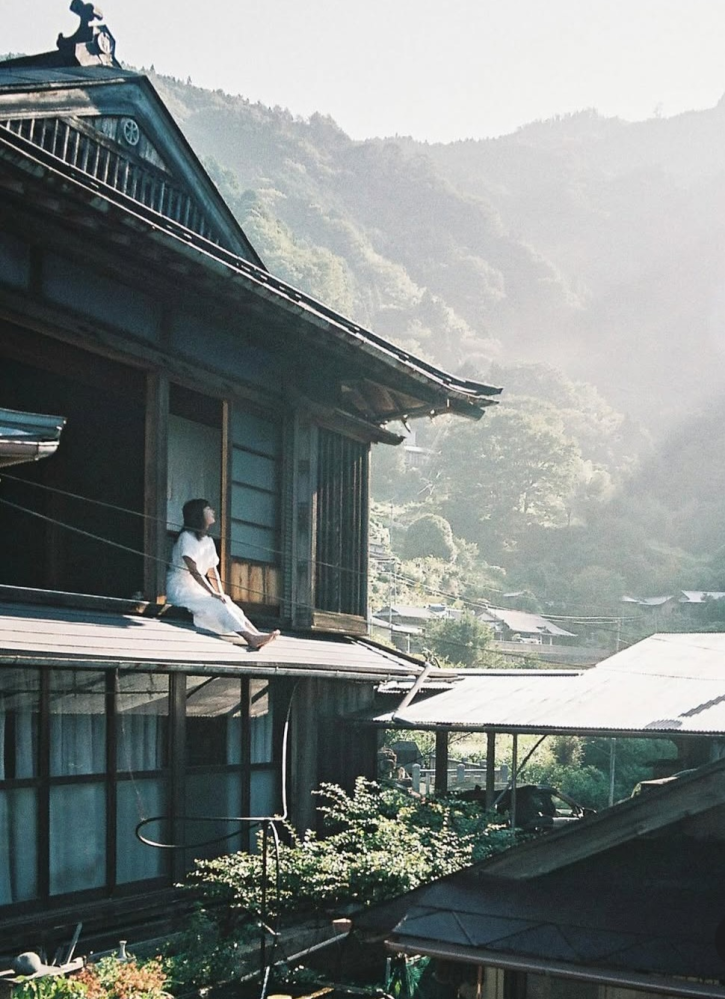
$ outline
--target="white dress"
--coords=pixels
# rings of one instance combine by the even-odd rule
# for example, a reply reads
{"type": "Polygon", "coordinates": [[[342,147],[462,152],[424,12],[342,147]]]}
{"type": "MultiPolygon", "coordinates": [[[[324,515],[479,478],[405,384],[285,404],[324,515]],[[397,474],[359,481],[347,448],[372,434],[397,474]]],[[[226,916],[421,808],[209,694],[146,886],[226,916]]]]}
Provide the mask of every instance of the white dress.
{"type": "Polygon", "coordinates": [[[195,563],[201,576],[206,576],[208,571],[220,563],[213,540],[207,535],[199,539],[194,532],[183,529],[173,548],[167,578],[166,591],[167,599],[171,604],[185,608],[192,613],[195,627],[220,634],[243,631],[255,630],[242,610],[227,598],[224,602],[214,597],[195,580],[184,561],[184,556],[191,558],[195,563]]]}

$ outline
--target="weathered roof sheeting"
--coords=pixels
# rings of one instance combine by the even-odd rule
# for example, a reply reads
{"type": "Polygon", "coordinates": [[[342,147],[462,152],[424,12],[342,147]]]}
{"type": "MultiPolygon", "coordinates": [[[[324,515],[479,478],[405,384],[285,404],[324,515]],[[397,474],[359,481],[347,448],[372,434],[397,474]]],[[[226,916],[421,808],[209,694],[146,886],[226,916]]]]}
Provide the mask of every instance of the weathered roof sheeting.
{"type": "Polygon", "coordinates": [[[393,946],[426,953],[430,949],[461,948],[455,955],[494,965],[506,965],[506,958],[557,966],[556,973],[583,967],[597,969],[598,974],[616,983],[618,974],[628,972],[716,979],[722,972],[722,961],[715,947],[716,930],[722,918],[722,843],[671,842],[635,841],[574,867],[525,882],[482,876],[475,879],[461,877],[430,888],[397,926],[392,937],[393,946]],[[696,861],[681,865],[682,852],[689,848],[699,855],[696,861]],[[656,881],[666,871],[666,882],[656,881]],[[642,877],[649,881],[644,892],[642,877]]]}
{"type": "Polygon", "coordinates": [[[546,703],[557,696],[579,675],[577,671],[543,670],[512,670],[484,670],[476,676],[460,676],[447,691],[413,703],[401,712],[389,711],[366,715],[363,720],[386,727],[394,722],[403,727],[420,729],[435,728],[446,728],[481,730],[489,727],[491,718],[498,719],[530,704],[546,703]]]}
{"type": "Polygon", "coordinates": [[[355,638],[315,639],[283,636],[253,654],[242,644],[231,643],[219,637],[197,631],[190,625],[135,615],[12,604],[0,605],[0,664],[84,668],[117,668],[239,675],[314,675],[318,677],[379,680],[419,673],[422,667],[408,659],[355,638]]]}
{"type": "MultiPolygon", "coordinates": [[[[655,635],[613,656],[583,673],[563,675],[541,670],[540,677],[519,675],[464,677],[449,691],[411,705],[395,717],[398,724],[413,728],[440,728],[499,732],[666,735],[682,734],[722,736],[725,732],[725,633],[677,633],[655,635]]],[[[380,715],[377,724],[389,724],[380,715]]]]}
{"type": "Polygon", "coordinates": [[[40,459],[51,455],[56,451],[65,422],[63,417],[23,412],[0,408],[0,468],[40,459]]]}

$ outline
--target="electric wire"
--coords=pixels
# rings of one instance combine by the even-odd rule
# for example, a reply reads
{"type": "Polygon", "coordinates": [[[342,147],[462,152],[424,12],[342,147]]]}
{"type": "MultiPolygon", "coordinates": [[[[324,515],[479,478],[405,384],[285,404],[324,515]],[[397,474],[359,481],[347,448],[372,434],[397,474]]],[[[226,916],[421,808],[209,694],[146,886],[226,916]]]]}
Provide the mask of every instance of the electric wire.
{"type": "MultiPolygon", "coordinates": [[[[157,556],[149,555],[139,550],[86,530],[64,522],[1,497],[0,504],[37,518],[80,535],[123,551],[163,565],[168,569],[170,562],[157,556]]],[[[433,588],[427,588],[432,593],[456,599],[475,609],[481,610],[487,607],[482,601],[468,599],[433,588]]],[[[264,597],[264,592],[250,587],[240,587],[225,580],[223,584],[226,589],[242,589],[248,593],[264,597]]],[[[448,638],[445,642],[452,647],[469,648],[468,644],[448,638]]],[[[316,610],[315,604],[297,603],[301,609],[316,610]]],[[[515,657],[516,653],[506,650],[494,650],[501,654],[515,657]]],[[[636,642],[628,642],[620,637],[620,646],[630,647],[636,642]]],[[[619,622],[620,618],[610,618],[609,623],[619,622]]],[[[558,664],[550,660],[546,661],[551,665],[566,665],[566,663],[558,664]]],[[[608,619],[597,618],[596,621],[601,622],[608,619]]],[[[231,833],[227,838],[233,838],[231,833]]],[[[420,588],[426,589],[422,584],[420,588]]]]}
{"type": "MultiPolygon", "coordinates": [[[[11,508],[100,543],[163,565],[167,569],[170,563],[166,560],[68,523],[0,497],[0,503],[11,508]]],[[[636,643],[626,641],[621,634],[622,625],[639,619],[632,617],[619,617],[546,614],[549,620],[600,626],[599,630],[608,630],[602,626],[606,624],[617,624],[618,647],[630,647],[636,643]]],[[[467,598],[436,587],[431,586],[404,574],[398,573],[391,566],[390,571],[394,578],[430,594],[456,600],[475,611],[488,610],[488,603],[483,599],[467,598]]],[[[92,498],[4,474],[3,478],[24,484],[30,484],[49,491],[147,520],[166,523],[162,519],[92,498]]],[[[264,591],[224,580],[224,589],[241,590],[255,596],[265,596],[264,591]]],[[[318,566],[365,576],[363,571],[316,560],[307,560],[318,566]]],[[[518,659],[522,656],[507,650],[496,650],[501,655],[518,659]]],[[[466,648],[466,644],[452,639],[447,642],[448,646],[466,648]]],[[[297,603],[301,609],[314,610],[314,605],[297,603]]],[[[557,663],[547,658],[547,665],[573,665],[569,663],[557,663]]],[[[269,549],[269,553],[280,554],[277,550],[269,549]]],[[[231,838],[239,832],[226,837],[231,838]]]]}
{"type": "MultiPolygon", "coordinates": [[[[25,485],[29,485],[54,493],[153,522],[168,525],[165,519],[72,492],[4,473],[2,478],[25,485]]],[[[489,606],[485,598],[469,598],[428,584],[390,568],[389,572],[398,580],[434,596],[441,596],[458,601],[474,609],[484,610],[489,606]]],[[[84,530],[17,504],[15,509],[43,519],[58,526],[147,559],[168,565],[165,560],[84,530]]],[[[546,613],[547,620],[587,624],[626,623],[640,621],[636,616],[578,615],[546,613]]],[[[366,577],[367,572],[317,559],[305,560],[318,568],[328,568],[336,571],[366,577]]],[[[232,589],[241,589],[262,597],[263,591],[225,581],[225,587],[232,589]]],[[[282,549],[252,545],[256,549],[267,554],[278,556],[283,554],[282,549]]],[[[381,570],[381,562],[394,562],[395,555],[381,561],[371,557],[370,562],[381,570]]],[[[484,586],[486,591],[504,594],[504,589],[493,586],[484,586]]],[[[220,535],[219,540],[224,542],[235,540],[229,535],[220,535]]],[[[0,498],[0,502],[11,505],[10,501],[0,498]]],[[[303,609],[311,609],[308,604],[303,609]]],[[[183,525],[173,524],[179,528],[183,525]]]]}

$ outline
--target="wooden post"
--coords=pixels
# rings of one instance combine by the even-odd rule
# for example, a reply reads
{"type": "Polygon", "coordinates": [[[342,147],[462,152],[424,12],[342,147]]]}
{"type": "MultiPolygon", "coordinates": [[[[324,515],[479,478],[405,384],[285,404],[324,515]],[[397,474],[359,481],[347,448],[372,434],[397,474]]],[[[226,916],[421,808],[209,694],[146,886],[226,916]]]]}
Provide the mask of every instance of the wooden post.
{"type": "Polygon", "coordinates": [[[145,445],[145,527],[144,596],[151,601],[156,601],[165,594],[167,547],[166,519],[167,515],[169,378],[162,374],[150,373],[147,378],[145,445]]]}
{"type": "Polygon", "coordinates": [[[495,778],[496,756],[496,736],[494,732],[487,732],[487,739],[486,770],[486,787],[485,800],[486,810],[493,808],[495,797],[495,778]]]}
{"type": "Polygon", "coordinates": [[[239,600],[240,596],[232,587],[231,534],[230,512],[231,508],[231,465],[232,459],[231,426],[233,411],[228,400],[222,400],[222,439],[221,462],[220,505],[218,513],[220,541],[220,562],[219,571],[225,587],[231,595],[233,600],[239,600]]]}
{"type": "Polygon", "coordinates": [[[448,788],[448,731],[444,729],[436,730],[435,791],[436,796],[446,795],[448,788]]]}
{"type": "Polygon", "coordinates": [[[511,794],[511,807],[510,812],[511,830],[512,836],[515,835],[516,823],[516,810],[518,758],[518,738],[517,734],[513,734],[512,753],[511,794]]]}

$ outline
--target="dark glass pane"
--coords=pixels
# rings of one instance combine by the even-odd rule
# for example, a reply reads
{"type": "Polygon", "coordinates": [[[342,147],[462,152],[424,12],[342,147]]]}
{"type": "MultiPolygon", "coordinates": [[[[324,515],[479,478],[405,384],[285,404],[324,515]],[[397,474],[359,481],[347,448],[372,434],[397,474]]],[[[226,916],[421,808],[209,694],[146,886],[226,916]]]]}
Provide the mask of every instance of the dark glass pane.
{"type": "Polygon", "coordinates": [[[250,758],[252,764],[272,762],[273,758],[273,720],[269,681],[260,679],[250,679],[250,758]]]}
{"type": "Polygon", "coordinates": [[[187,681],[186,714],[187,766],[226,765],[239,764],[241,760],[242,720],[241,682],[239,678],[216,677],[212,678],[188,677],[187,681]]]}
{"type": "Polygon", "coordinates": [[[35,788],[18,788],[11,790],[0,791],[0,906],[33,898],[38,893],[37,876],[37,792],[35,788]]]}
{"type": "Polygon", "coordinates": [[[204,821],[187,822],[184,843],[200,845],[191,847],[186,853],[187,866],[192,867],[194,858],[208,858],[235,851],[246,846],[249,832],[249,824],[221,820],[241,816],[242,774],[236,771],[227,773],[196,774],[187,776],[185,813],[187,817],[195,816],[204,821]],[[230,834],[235,834],[230,838],[225,838],[230,834]]]}
{"type": "Polygon", "coordinates": [[[106,688],[105,675],[101,673],[76,671],[58,672],[51,675],[50,711],[51,715],[51,776],[75,776],[106,772],[106,688]]]}
{"type": "Polygon", "coordinates": [[[39,706],[39,672],[35,670],[4,668],[0,671],[0,780],[26,779],[37,776],[37,741],[39,706]]]}
{"type": "Polygon", "coordinates": [[[105,883],[106,831],[106,787],[104,783],[59,785],[50,789],[50,894],[62,894],[101,886],[105,883]]]}
{"type": "MultiPolygon", "coordinates": [[[[168,869],[169,852],[143,844],[135,834],[136,827],[143,819],[168,815],[167,781],[163,778],[122,781],[117,784],[117,880],[119,884],[163,876],[168,869]]],[[[144,826],[143,834],[149,839],[168,843],[169,826],[167,821],[144,826]]]]}
{"type": "Polygon", "coordinates": [[[117,718],[117,766],[120,771],[136,772],[163,769],[167,764],[167,744],[169,701],[169,680],[166,675],[135,673],[131,674],[121,674],[118,678],[116,690],[117,718]]]}

